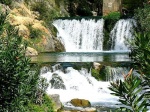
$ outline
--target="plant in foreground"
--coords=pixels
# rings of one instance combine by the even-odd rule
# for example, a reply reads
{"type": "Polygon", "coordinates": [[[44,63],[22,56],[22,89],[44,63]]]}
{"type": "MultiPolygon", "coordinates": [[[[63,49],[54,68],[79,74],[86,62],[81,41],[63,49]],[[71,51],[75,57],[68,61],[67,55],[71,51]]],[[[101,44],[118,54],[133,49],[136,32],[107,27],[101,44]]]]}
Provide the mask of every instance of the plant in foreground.
{"type": "Polygon", "coordinates": [[[119,97],[119,102],[121,102],[122,103],[117,106],[119,106],[119,110],[118,108],[117,111],[132,112],[147,112],[148,108],[147,108],[149,105],[149,101],[147,97],[146,99],[146,95],[148,98],[149,92],[146,90],[150,89],[150,87],[149,83],[146,82],[150,79],[148,79],[144,76],[141,78],[137,76],[133,76],[132,73],[132,68],[129,73],[126,75],[124,75],[124,81],[120,80],[118,80],[115,82],[111,82],[111,86],[108,88],[114,92],[111,94],[119,97]]]}

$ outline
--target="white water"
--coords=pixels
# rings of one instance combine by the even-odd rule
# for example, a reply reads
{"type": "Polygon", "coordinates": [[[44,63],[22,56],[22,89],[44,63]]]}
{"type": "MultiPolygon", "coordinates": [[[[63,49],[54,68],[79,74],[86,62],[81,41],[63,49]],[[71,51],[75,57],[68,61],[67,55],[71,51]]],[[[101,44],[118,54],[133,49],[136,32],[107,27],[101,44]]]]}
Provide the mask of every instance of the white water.
{"type": "MultiPolygon", "coordinates": [[[[59,77],[61,77],[64,83],[61,83],[65,85],[66,89],[54,89],[51,84],[48,88],[47,91],[48,94],[58,94],[60,95],[60,99],[64,104],[74,98],[86,99],[90,101],[92,105],[96,104],[100,104],[107,106],[113,104],[113,107],[117,102],[117,97],[111,95],[110,92],[111,92],[108,88],[109,84],[110,86],[109,82],[106,82],[98,81],[93,77],[91,75],[87,70],[87,69],[82,68],[80,71],[73,69],[75,68],[69,67],[65,70],[65,74],[64,71],[63,73],[61,69],[53,71],[54,72],[48,71],[50,72],[44,73],[42,72],[41,76],[46,78],[48,83],[52,78],[54,73],[58,74],[59,77]]],[[[55,68],[56,67],[58,68],[59,65],[57,65],[53,67],[55,68]]]]}
{"type": "Polygon", "coordinates": [[[130,70],[125,67],[116,67],[106,66],[105,68],[107,72],[106,75],[106,81],[116,81],[117,79],[124,80],[123,74],[124,76],[124,74],[128,74],[129,71],[130,70]]]}
{"type": "Polygon", "coordinates": [[[127,20],[122,19],[118,21],[111,32],[110,35],[112,41],[112,45],[111,49],[114,50],[129,50],[129,48],[128,41],[129,41],[134,38],[133,36],[134,32],[133,27],[136,26],[136,23],[134,19],[125,19],[127,20]]]}
{"type": "MultiPolygon", "coordinates": [[[[96,21],[92,19],[87,20],[83,19],[79,20],[72,19],[74,20],[62,20],[58,19],[60,20],[55,20],[53,23],[53,25],[57,28],[58,32],[57,36],[65,46],[67,52],[88,52],[99,51],[97,52],[103,51],[103,47],[104,33],[103,35],[104,20],[102,19],[96,21]]],[[[133,35],[134,31],[133,27],[136,26],[136,23],[134,19],[122,19],[118,21],[110,33],[111,48],[110,50],[121,51],[125,51],[129,50],[129,46],[127,41],[129,41],[134,38],[133,35]]]]}
{"type": "Polygon", "coordinates": [[[91,51],[95,50],[102,51],[103,49],[103,29],[104,21],[103,19],[97,20],[98,21],[92,19],[88,20],[82,19],[83,20],[78,20],[72,19],[74,20],[55,20],[53,23],[53,25],[57,28],[58,32],[57,37],[62,41],[65,46],[67,52],[84,51],[91,51]]]}

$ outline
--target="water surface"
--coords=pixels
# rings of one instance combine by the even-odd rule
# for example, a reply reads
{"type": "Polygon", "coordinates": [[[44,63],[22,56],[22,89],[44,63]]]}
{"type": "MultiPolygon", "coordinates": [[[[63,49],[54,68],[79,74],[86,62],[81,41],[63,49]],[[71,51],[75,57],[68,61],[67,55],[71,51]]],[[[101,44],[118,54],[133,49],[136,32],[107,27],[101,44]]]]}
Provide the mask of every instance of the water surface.
{"type": "Polygon", "coordinates": [[[129,52],[120,52],[108,51],[104,51],[102,52],[67,52],[51,53],[41,53],[37,56],[33,57],[31,57],[31,61],[34,63],[35,62],[44,62],[42,63],[47,62],[129,62],[132,60],[129,57],[129,52]]]}

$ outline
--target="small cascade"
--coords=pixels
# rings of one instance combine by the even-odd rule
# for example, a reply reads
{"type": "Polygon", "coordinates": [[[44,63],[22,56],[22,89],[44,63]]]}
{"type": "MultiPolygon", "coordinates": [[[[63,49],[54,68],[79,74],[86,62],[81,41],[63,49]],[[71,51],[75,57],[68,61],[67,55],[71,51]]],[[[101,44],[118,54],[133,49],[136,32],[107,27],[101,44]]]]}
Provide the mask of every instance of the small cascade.
{"type": "Polygon", "coordinates": [[[114,50],[129,50],[128,41],[131,41],[129,40],[133,39],[134,30],[133,29],[136,25],[136,23],[134,19],[128,19],[124,20],[126,19],[122,19],[118,21],[113,29],[110,34],[111,39],[112,43],[111,49],[114,50]]]}
{"type": "Polygon", "coordinates": [[[127,74],[129,71],[129,69],[125,67],[116,67],[106,66],[105,71],[106,69],[106,81],[116,81],[118,79],[124,80],[123,74],[127,74]]]}
{"type": "Polygon", "coordinates": [[[56,65],[50,68],[52,68],[52,70],[45,73],[41,74],[41,76],[47,79],[47,81],[50,85],[47,90],[47,93],[50,94],[59,94],[61,102],[63,102],[64,105],[69,101],[74,98],[85,99],[89,100],[90,101],[92,105],[99,104],[101,104],[107,106],[111,106],[111,104],[114,105],[117,103],[117,97],[111,95],[110,92],[112,92],[108,89],[109,83],[110,82],[98,81],[93,77],[92,77],[90,72],[85,68],[81,68],[80,70],[75,70],[74,68],[70,67],[65,68],[65,70],[59,69],[55,69],[59,65],[56,65]]]}
{"type": "Polygon", "coordinates": [[[57,28],[58,32],[57,36],[65,46],[67,52],[77,52],[81,51],[82,52],[86,51],[86,52],[95,50],[102,51],[103,49],[103,29],[104,21],[103,19],[97,20],[97,21],[93,19],[86,20],[84,19],[78,20],[72,19],[74,20],[62,20],[58,19],[60,20],[55,20],[53,23],[53,25],[57,28]]]}

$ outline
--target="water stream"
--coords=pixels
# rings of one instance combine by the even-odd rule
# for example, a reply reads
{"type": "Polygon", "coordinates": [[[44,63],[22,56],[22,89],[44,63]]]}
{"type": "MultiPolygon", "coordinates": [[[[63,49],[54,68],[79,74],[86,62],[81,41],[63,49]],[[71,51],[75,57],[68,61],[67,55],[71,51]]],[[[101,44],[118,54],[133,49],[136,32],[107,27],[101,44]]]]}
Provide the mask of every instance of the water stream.
{"type": "Polygon", "coordinates": [[[122,73],[127,74],[130,68],[118,67],[113,67],[111,63],[115,62],[120,63],[125,62],[126,64],[131,62],[129,55],[130,52],[129,45],[127,42],[133,39],[133,28],[137,25],[133,19],[125,19],[127,20],[122,19],[118,21],[110,33],[111,49],[107,51],[103,50],[104,33],[103,33],[105,20],[101,19],[97,20],[92,19],[70,20],[64,20],[58,19],[53,22],[53,24],[56,28],[58,32],[56,37],[65,45],[66,52],[56,53],[45,53],[41,54],[37,57],[33,57],[32,60],[34,62],[38,61],[47,62],[59,62],[50,68],[44,67],[41,70],[41,76],[46,78],[48,83],[50,84],[47,90],[47,94],[59,94],[61,101],[65,107],[70,106],[69,101],[74,98],[86,99],[90,101],[93,106],[97,105],[111,108],[110,107],[114,108],[118,102],[118,97],[112,96],[110,93],[112,92],[108,88],[110,85],[110,81],[115,81],[113,80],[119,79],[123,80],[122,73]],[[76,62],[86,62],[84,63],[90,62],[109,63],[111,66],[105,66],[106,73],[106,77],[104,81],[100,81],[96,80],[92,75],[91,77],[91,72],[86,68],[82,67],[79,69],[77,69],[72,66],[68,66],[64,68],[60,63],[64,63],[69,61],[69,63],[76,62]]]}

